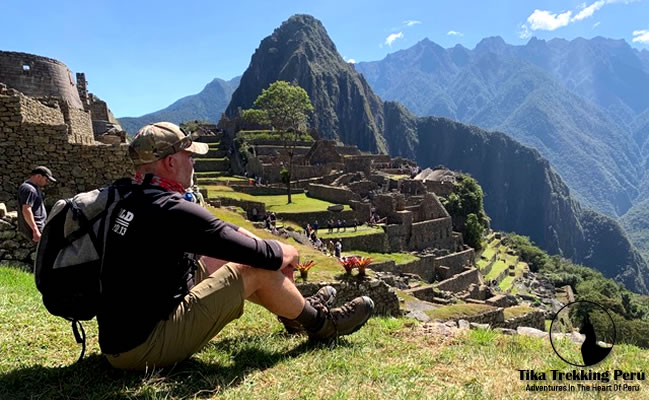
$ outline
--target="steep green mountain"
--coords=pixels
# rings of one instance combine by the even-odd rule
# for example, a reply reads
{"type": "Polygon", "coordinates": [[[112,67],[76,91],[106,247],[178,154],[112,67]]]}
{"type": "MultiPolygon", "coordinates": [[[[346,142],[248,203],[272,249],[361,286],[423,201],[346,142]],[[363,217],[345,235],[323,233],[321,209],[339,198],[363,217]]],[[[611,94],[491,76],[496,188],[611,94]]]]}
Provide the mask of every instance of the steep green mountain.
{"type": "Polygon", "coordinates": [[[634,244],[640,253],[647,259],[649,259],[649,199],[648,199],[636,204],[619,220],[621,225],[627,233],[629,238],[634,244]]]}
{"type": "Polygon", "coordinates": [[[164,109],[157,111],[138,117],[125,117],[119,118],[121,126],[128,132],[133,135],[143,126],[147,124],[162,121],[172,122],[177,124],[189,120],[208,120],[217,123],[230,100],[232,94],[238,85],[241,77],[235,77],[229,81],[225,81],[217,78],[206,85],[202,91],[197,94],[183,97],[164,109]]]}
{"type": "Polygon", "coordinates": [[[554,254],[559,254],[576,262],[595,268],[608,277],[614,277],[633,290],[646,293],[649,280],[649,268],[640,255],[630,243],[621,227],[614,219],[583,209],[578,202],[571,197],[569,189],[537,151],[524,146],[501,133],[484,131],[476,127],[464,125],[444,118],[422,117],[417,120],[419,143],[416,160],[423,165],[435,165],[442,164],[452,169],[468,172],[481,184],[485,193],[485,209],[496,229],[516,232],[530,237],[541,247],[554,254]]]}
{"type": "Polygon", "coordinates": [[[350,143],[354,143],[364,150],[387,152],[388,148],[382,135],[382,102],[372,91],[363,77],[355,72],[353,66],[343,60],[321,23],[312,17],[304,15],[296,15],[287,20],[269,36],[264,39],[253,55],[249,67],[244,73],[239,86],[232,96],[231,102],[226,110],[226,115],[231,118],[236,116],[238,108],[249,109],[261,91],[277,80],[296,82],[307,91],[316,110],[310,124],[321,134],[350,143]]]}
{"type": "Polygon", "coordinates": [[[402,103],[419,115],[444,116],[492,130],[499,130],[536,149],[548,159],[586,206],[615,217],[624,214],[633,204],[644,176],[641,151],[629,140],[630,126],[637,112],[647,109],[649,102],[649,90],[644,90],[649,77],[644,71],[638,53],[624,42],[598,38],[588,41],[580,39],[569,42],[557,39],[549,42],[533,39],[525,46],[510,46],[499,37],[483,39],[472,51],[458,45],[447,50],[426,39],[408,49],[396,52],[377,62],[358,63],[356,69],[363,74],[381,97],[402,103]]]}
{"type": "MultiPolygon", "coordinates": [[[[441,164],[466,172],[477,178],[486,194],[485,206],[495,228],[528,235],[543,248],[599,269],[608,277],[617,277],[633,290],[647,294],[645,280],[649,279],[649,269],[614,220],[594,213],[583,212],[578,202],[571,197],[568,188],[539,153],[500,133],[492,133],[445,119],[431,118],[418,118],[397,102],[381,102],[358,72],[340,57],[321,23],[311,16],[295,15],[288,20],[262,41],[231,100],[226,112],[232,118],[239,108],[248,108],[263,89],[276,80],[295,82],[307,91],[315,107],[313,123],[322,137],[337,138],[366,150],[377,150],[414,159],[423,167],[441,164]]],[[[446,59],[429,65],[430,69],[445,68],[446,59]]],[[[463,49],[456,49],[455,59],[462,60],[463,49]]],[[[482,74],[497,73],[486,69],[482,74]]]]}

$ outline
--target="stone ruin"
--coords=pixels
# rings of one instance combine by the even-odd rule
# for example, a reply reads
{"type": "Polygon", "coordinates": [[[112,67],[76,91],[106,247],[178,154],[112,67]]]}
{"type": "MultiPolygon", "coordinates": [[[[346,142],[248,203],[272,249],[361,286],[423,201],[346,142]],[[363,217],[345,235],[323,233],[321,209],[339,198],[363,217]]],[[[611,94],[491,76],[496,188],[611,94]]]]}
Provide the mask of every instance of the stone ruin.
{"type": "MultiPolygon", "coordinates": [[[[500,293],[483,281],[482,274],[474,265],[475,251],[463,243],[461,233],[453,231],[453,221],[437,196],[447,196],[453,192],[457,176],[456,172],[443,168],[422,170],[412,161],[387,155],[361,153],[355,146],[342,146],[332,140],[318,140],[309,147],[306,143],[300,145],[294,158],[296,186],[305,190],[308,196],[336,204],[349,205],[352,210],[335,213],[328,211],[308,213],[282,213],[280,217],[304,225],[317,220],[323,223],[330,218],[357,219],[362,223],[368,221],[371,215],[376,215],[384,222],[375,234],[339,238],[345,249],[382,253],[403,252],[417,253],[419,260],[399,265],[392,261],[372,264],[371,268],[386,286],[404,289],[406,293],[420,300],[440,306],[461,301],[492,306],[494,310],[469,318],[470,322],[489,323],[493,326],[508,329],[523,325],[543,329],[545,311],[539,310],[508,321],[504,319],[503,308],[517,305],[522,298],[500,293]]],[[[252,146],[248,155],[248,169],[271,183],[279,182],[279,167],[286,165],[288,158],[279,142],[252,146]]],[[[398,300],[387,292],[377,295],[381,301],[393,302],[398,300]]],[[[260,204],[249,205],[239,202],[237,206],[259,208],[260,204]]],[[[395,310],[394,304],[381,304],[381,308],[395,310]]],[[[318,285],[309,284],[307,294],[316,290],[318,285]]]]}
{"type": "Polygon", "coordinates": [[[25,256],[18,238],[12,237],[7,224],[12,224],[12,212],[17,206],[17,189],[22,182],[29,177],[31,170],[38,165],[47,165],[59,182],[45,187],[45,203],[49,209],[57,199],[70,197],[79,192],[90,190],[106,185],[119,178],[133,175],[133,169],[119,125],[105,103],[87,91],[85,77],[77,73],[77,86],[69,69],[61,62],[53,59],[22,53],[0,51],[0,154],[0,203],[5,203],[7,211],[0,229],[0,260],[13,260],[31,262],[29,255],[25,256]],[[119,140],[108,139],[106,144],[96,139],[111,136],[108,131],[115,133],[119,140]]]}

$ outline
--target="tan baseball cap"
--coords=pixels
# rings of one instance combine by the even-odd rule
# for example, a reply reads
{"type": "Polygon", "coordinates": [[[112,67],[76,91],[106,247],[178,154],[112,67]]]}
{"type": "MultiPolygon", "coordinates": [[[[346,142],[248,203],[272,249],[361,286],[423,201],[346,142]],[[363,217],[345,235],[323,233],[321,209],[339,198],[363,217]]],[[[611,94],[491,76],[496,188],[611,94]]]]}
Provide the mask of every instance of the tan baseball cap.
{"type": "Polygon", "coordinates": [[[184,133],[179,126],[169,122],[160,122],[148,125],[140,129],[129,146],[129,155],[136,166],[151,163],[183,150],[199,155],[203,155],[207,153],[209,149],[206,143],[193,142],[192,137],[184,133]]]}

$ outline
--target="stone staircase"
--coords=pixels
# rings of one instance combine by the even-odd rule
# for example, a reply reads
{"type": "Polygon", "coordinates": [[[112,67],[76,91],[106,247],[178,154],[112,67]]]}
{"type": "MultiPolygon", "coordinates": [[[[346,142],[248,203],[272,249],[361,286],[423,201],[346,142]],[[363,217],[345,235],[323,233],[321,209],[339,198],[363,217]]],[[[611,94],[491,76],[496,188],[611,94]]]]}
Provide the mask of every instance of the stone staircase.
{"type": "Polygon", "coordinates": [[[218,178],[230,175],[230,161],[227,155],[226,149],[222,147],[222,133],[219,134],[207,136],[201,136],[195,141],[209,144],[209,150],[207,154],[200,156],[196,156],[194,167],[198,185],[226,184],[224,180],[218,178]]]}

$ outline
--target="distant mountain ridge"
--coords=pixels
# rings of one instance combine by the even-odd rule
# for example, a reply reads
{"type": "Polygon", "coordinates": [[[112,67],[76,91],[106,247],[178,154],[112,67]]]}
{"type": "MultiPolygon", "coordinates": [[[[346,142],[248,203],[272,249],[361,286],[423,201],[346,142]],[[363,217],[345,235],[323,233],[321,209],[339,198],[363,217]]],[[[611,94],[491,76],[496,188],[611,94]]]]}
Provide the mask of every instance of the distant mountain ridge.
{"type": "Polygon", "coordinates": [[[505,132],[523,143],[539,150],[552,164],[587,206],[615,217],[624,214],[638,197],[645,178],[643,160],[647,157],[630,139],[635,119],[649,108],[649,76],[644,61],[645,53],[631,48],[626,42],[601,38],[566,40],[554,39],[547,42],[533,38],[524,46],[507,45],[501,37],[484,38],[472,51],[461,46],[445,49],[426,39],[407,49],[390,54],[380,61],[358,63],[355,68],[363,74],[381,97],[401,102],[418,115],[444,116],[486,128],[505,132]]]}
{"type": "Polygon", "coordinates": [[[197,94],[183,97],[164,109],[157,111],[138,117],[125,117],[119,118],[121,126],[133,136],[142,126],[152,123],[162,121],[172,122],[178,124],[190,120],[208,120],[215,123],[219,121],[223,112],[230,101],[231,95],[238,86],[241,77],[239,76],[227,81],[217,78],[213,80],[205,86],[203,90],[197,94]]]}
{"type": "MultiPolygon", "coordinates": [[[[649,268],[633,247],[616,221],[593,212],[583,211],[561,179],[538,153],[499,133],[491,133],[442,118],[417,118],[399,103],[381,100],[372,90],[363,76],[341,58],[321,23],[311,16],[297,15],[288,19],[268,37],[262,40],[227,108],[226,115],[233,117],[239,108],[249,108],[256,97],[271,83],[279,79],[297,83],[307,91],[315,107],[313,125],[322,137],[336,138],[365,150],[387,152],[394,156],[402,156],[414,159],[423,167],[441,164],[470,173],[478,179],[486,193],[485,204],[494,228],[513,231],[530,236],[538,245],[553,253],[559,253],[602,271],[607,277],[615,277],[633,290],[648,293],[649,268]]],[[[431,46],[424,50],[434,57],[421,57],[427,70],[447,70],[451,72],[460,64],[471,62],[467,50],[457,46],[448,55],[431,46]]],[[[488,62],[480,74],[497,74],[498,70],[490,70],[488,62]]],[[[441,82],[423,82],[434,88],[445,83],[441,82]]],[[[418,84],[418,76],[412,75],[412,85],[418,84]]],[[[485,57],[500,57],[487,51],[485,57]]],[[[500,46],[494,40],[489,46],[500,46]]],[[[480,84],[477,79],[467,84],[480,84]]],[[[527,63],[530,68],[539,68],[527,63]]]]}

